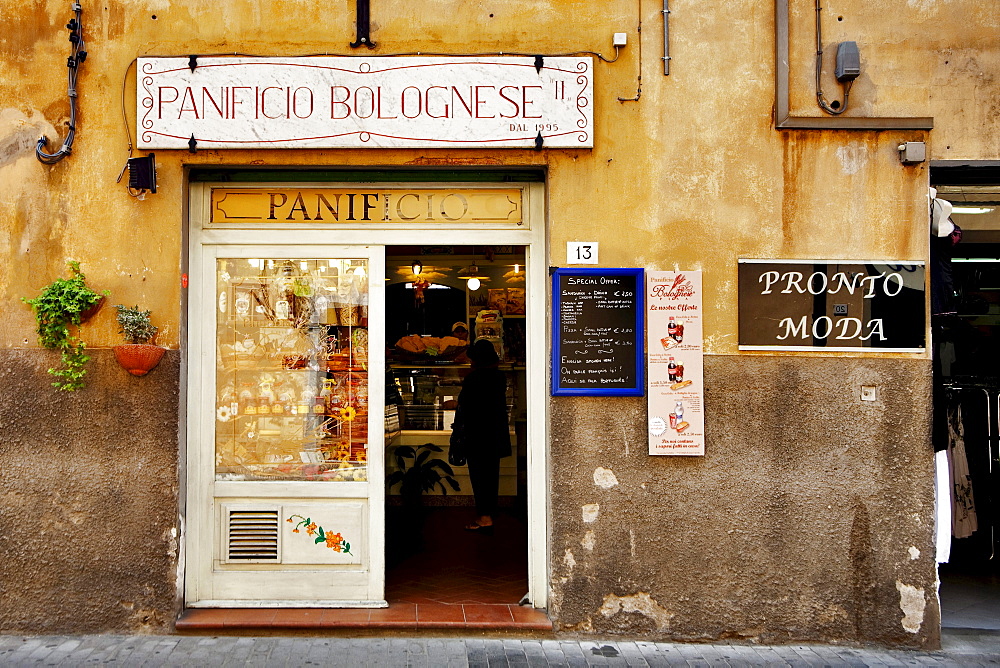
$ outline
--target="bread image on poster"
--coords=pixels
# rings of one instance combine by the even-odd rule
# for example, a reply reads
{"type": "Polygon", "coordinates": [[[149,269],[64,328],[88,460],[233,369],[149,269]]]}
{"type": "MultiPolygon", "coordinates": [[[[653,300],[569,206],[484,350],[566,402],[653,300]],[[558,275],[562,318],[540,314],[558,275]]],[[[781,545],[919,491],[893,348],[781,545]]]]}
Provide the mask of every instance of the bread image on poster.
{"type": "Polygon", "coordinates": [[[525,290],[522,288],[507,288],[507,301],[505,314],[510,315],[525,315],[525,290]]]}
{"type": "Polygon", "coordinates": [[[489,289],[488,292],[489,296],[488,307],[491,310],[497,310],[501,313],[505,313],[507,304],[507,288],[500,288],[498,289],[489,289]]]}

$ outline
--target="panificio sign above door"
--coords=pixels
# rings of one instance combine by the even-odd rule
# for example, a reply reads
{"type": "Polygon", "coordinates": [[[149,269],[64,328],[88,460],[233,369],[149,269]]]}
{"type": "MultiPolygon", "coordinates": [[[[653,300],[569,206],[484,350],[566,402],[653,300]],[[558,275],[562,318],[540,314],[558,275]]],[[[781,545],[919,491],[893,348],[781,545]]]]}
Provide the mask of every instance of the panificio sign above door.
{"type": "Polygon", "coordinates": [[[238,57],[170,58],[142,58],[138,59],[137,118],[139,149],[492,147],[536,148],[589,148],[593,148],[592,65],[591,57],[316,57],[288,58],[238,57]]]}

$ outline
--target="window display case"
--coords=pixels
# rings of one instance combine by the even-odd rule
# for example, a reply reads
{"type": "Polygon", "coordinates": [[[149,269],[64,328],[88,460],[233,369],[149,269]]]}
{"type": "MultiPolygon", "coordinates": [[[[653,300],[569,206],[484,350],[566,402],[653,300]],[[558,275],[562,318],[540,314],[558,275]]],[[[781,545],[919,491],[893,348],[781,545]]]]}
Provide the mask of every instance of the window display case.
{"type": "Polygon", "coordinates": [[[363,259],[218,259],[216,271],[217,296],[215,480],[253,480],[367,481],[368,425],[368,261],[363,259]]]}
{"type": "Polygon", "coordinates": [[[451,431],[450,426],[454,419],[455,403],[461,390],[461,382],[471,369],[469,364],[429,365],[397,363],[390,365],[391,381],[398,396],[401,430],[439,431],[451,431]]]}

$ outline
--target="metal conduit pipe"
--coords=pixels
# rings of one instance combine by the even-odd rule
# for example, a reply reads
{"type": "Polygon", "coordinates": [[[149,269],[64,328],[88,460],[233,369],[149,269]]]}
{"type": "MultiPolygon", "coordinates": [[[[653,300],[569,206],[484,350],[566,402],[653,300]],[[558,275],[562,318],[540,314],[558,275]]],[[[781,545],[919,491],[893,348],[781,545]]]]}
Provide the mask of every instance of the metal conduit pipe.
{"type": "Polygon", "coordinates": [[[663,0],[663,7],[662,11],[663,19],[663,60],[664,74],[665,76],[669,75],[669,64],[670,60],[669,51],[669,16],[670,12],[669,5],[669,0],[663,0]]]}

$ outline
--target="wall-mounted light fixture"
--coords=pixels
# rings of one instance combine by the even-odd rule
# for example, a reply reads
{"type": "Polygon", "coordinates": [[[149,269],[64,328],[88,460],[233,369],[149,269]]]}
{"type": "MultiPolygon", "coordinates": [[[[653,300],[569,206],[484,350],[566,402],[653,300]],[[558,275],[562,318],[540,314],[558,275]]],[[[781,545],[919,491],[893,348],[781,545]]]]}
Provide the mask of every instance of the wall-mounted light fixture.
{"type": "Polygon", "coordinates": [[[127,165],[129,172],[129,178],[128,185],[129,193],[142,199],[147,192],[156,194],[155,154],[151,153],[148,156],[131,158],[127,159],[127,165]]]}
{"type": "Polygon", "coordinates": [[[422,272],[423,266],[420,260],[414,260],[411,265],[411,271],[415,276],[419,276],[422,272]]]}

